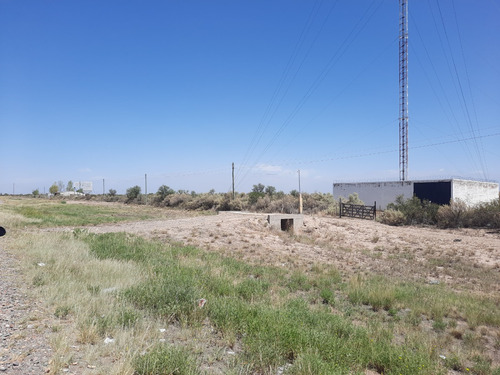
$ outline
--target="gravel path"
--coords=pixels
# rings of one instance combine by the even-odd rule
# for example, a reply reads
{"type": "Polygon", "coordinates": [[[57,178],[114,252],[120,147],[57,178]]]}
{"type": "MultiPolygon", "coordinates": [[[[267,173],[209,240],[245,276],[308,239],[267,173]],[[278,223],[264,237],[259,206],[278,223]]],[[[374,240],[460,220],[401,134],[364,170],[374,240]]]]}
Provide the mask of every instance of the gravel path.
{"type": "Polygon", "coordinates": [[[52,353],[47,338],[50,333],[49,324],[45,320],[41,302],[30,299],[26,294],[25,287],[20,280],[19,262],[9,253],[0,247],[0,374],[19,374],[26,375],[43,374],[47,371],[52,353]]]}

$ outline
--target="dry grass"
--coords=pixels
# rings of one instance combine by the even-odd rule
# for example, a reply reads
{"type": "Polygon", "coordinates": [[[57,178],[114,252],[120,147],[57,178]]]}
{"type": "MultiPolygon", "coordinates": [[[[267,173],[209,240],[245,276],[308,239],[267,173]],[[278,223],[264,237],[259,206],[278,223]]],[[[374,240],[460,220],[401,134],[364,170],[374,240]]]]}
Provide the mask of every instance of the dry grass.
{"type": "MultiPolygon", "coordinates": [[[[461,231],[449,232],[410,228],[382,227],[376,223],[365,224],[372,230],[367,231],[355,220],[317,219],[308,221],[306,230],[294,235],[274,231],[262,225],[262,219],[250,219],[236,231],[230,219],[222,217],[219,221],[198,222],[197,226],[154,229],[153,236],[170,241],[177,234],[186,241],[220,253],[245,259],[254,264],[272,264],[293,271],[288,288],[311,302],[313,307],[328,305],[332,312],[349,318],[359,327],[392,327],[395,342],[424,342],[427,347],[442,351],[431,355],[446,354],[448,359],[445,367],[465,372],[468,367],[489,375],[487,356],[494,366],[499,365],[500,329],[497,314],[484,315],[480,301],[493,302],[500,280],[498,265],[487,263],[498,251],[490,234],[474,238],[461,231]],[[321,289],[321,299],[308,295],[332,265],[338,265],[338,289],[333,291],[326,288],[321,289]],[[486,243],[487,255],[471,243],[486,243]],[[462,296],[473,295],[471,299],[455,299],[456,290],[462,296]],[[371,278],[375,275],[389,275],[389,279],[371,278]],[[428,281],[440,281],[439,285],[431,286],[428,281]],[[417,301],[412,287],[420,293],[417,301]],[[459,236],[462,240],[457,243],[453,240],[459,236]]],[[[0,220],[16,224],[10,235],[11,246],[23,260],[27,279],[45,301],[53,318],[53,333],[52,342],[55,354],[50,370],[55,373],[66,367],[78,367],[82,372],[95,373],[94,366],[102,369],[102,373],[133,374],[132,359],[165,337],[158,330],[162,323],[144,312],[130,325],[121,328],[115,324],[121,313],[133,310],[116,292],[144,281],[144,272],[139,263],[96,258],[90,254],[87,245],[74,238],[72,234],[34,232],[30,234],[22,233],[15,228],[23,228],[27,221],[20,215],[1,210],[0,220]],[[115,339],[112,344],[104,344],[106,337],[115,339]]],[[[179,328],[168,327],[168,339],[185,346],[209,367],[227,357],[226,346],[238,346],[238,335],[217,336],[208,322],[200,326],[179,328]]],[[[185,258],[185,264],[202,266],[191,259],[185,258]]],[[[271,301],[280,300],[285,296],[272,295],[271,301]]],[[[223,274],[223,268],[218,268],[216,273],[223,274]]]]}
{"type": "Polygon", "coordinates": [[[142,275],[141,270],[135,263],[112,260],[99,260],[89,254],[88,247],[80,241],[76,241],[69,235],[57,233],[41,233],[19,237],[12,243],[12,247],[21,258],[27,279],[32,281],[39,297],[47,302],[47,307],[53,314],[53,324],[56,329],[51,340],[54,352],[53,360],[50,367],[50,373],[55,374],[74,363],[91,367],[108,368],[111,374],[131,374],[130,359],[137,350],[141,350],[156,334],[151,322],[137,321],[137,327],[118,327],[110,324],[108,328],[103,326],[105,319],[112,319],[117,316],[117,312],[126,311],[128,305],[118,299],[115,292],[140,282],[142,275]],[[106,337],[115,339],[112,344],[105,344],[106,337]],[[150,340],[144,340],[145,333],[150,340]]]}

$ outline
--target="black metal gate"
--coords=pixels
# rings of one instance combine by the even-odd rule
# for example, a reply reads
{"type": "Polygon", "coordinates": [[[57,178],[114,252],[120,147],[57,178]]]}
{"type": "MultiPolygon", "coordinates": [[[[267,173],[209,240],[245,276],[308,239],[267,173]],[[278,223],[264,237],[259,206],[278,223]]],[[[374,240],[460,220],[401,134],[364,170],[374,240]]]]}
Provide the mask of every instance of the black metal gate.
{"type": "Polygon", "coordinates": [[[360,205],[343,203],[339,199],[340,211],[340,217],[345,216],[349,217],[365,219],[374,220],[376,219],[376,201],[373,206],[360,205]]]}

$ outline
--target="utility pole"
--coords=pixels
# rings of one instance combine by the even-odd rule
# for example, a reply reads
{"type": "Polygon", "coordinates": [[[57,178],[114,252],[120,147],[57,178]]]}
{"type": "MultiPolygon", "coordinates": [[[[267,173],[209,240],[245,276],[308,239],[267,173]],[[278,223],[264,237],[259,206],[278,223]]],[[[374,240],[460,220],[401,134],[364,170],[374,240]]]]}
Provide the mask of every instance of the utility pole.
{"type": "Polygon", "coordinates": [[[299,193],[299,214],[302,214],[303,212],[303,203],[301,191],[301,183],[300,172],[300,168],[298,171],[299,193]]]}
{"type": "Polygon", "coordinates": [[[147,174],[145,174],[145,198],[146,196],[145,200],[147,206],[148,197],[147,194],[147,174]]]}
{"type": "Polygon", "coordinates": [[[103,179],[103,197],[105,194],[105,179],[103,179]]]}
{"type": "Polygon", "coordinates": [[[234,201],[235,197],[235,184],[234,167],[234,161],[232,164],[232,198],[234,201]]]}
{"type": "Polygon", "coordinates": [[[408,0],[400,0],[400,23],[399,46],[399,115],[399,159],[400,181],[406,181],[408,178],[408,123],[409,119],[408,110],[408,4],[408,0]]]}

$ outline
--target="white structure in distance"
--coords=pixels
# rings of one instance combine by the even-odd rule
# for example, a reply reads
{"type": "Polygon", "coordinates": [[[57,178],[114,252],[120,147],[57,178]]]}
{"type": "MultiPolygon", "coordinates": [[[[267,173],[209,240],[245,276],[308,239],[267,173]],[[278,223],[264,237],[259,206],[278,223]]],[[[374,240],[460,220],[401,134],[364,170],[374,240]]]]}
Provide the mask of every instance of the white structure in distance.
{"type": "Polygon", "coordinates": [[[360,199],[366,204],[370,205],[376,202],[377,209],[381,210],[385,210],[388,204],[395,202],[396,198],[401,195],[406,199],[411,199],[414,195],[423,200],[425,199],[441,205],[449,204],[451,200],[460,200],[471,206],[477,205],[483,203],[487,203],[499,198],[499,183],[459,179],[449,179],[447,180],[407,181],[383,182],[337,183],[333,183],[333,194],[337,197],[347,197],[353,193],[357,193],[360,199]]]}

